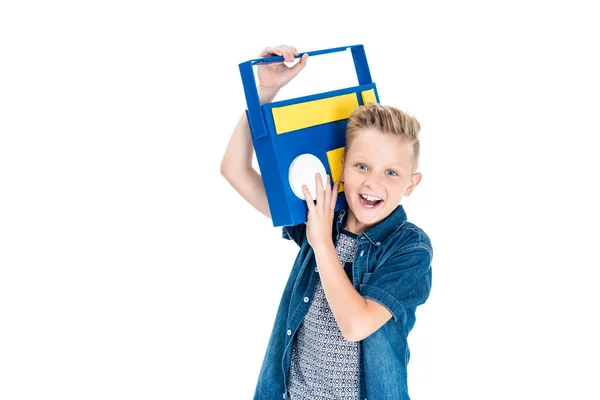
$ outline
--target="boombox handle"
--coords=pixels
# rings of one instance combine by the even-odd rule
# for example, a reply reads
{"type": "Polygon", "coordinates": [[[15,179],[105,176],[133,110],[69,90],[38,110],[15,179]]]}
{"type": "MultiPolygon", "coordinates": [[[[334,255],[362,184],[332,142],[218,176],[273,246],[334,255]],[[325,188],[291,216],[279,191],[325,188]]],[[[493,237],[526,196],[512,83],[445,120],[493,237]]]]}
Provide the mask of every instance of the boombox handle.
{"type": "MultiPolygon", "coordinates": [[[[265,64],[284,61],[283,56],[272,56],[268,57],[250,60],[239,64],[241,76],[247,102],[249,123],[254,138],[260,138],[267,135],[267,130],[262,115],[259,97],[253,69],[253,65],[265,64]]],[[[343,51],[350,49],[352,54],[359,85],[370,84],[372,81],[363,45],[347,46],[308,52],[309,56],[319,55],[343,51]]],[[[300,53],[294,58],[299,58],[305,53],[300,53]]]]}

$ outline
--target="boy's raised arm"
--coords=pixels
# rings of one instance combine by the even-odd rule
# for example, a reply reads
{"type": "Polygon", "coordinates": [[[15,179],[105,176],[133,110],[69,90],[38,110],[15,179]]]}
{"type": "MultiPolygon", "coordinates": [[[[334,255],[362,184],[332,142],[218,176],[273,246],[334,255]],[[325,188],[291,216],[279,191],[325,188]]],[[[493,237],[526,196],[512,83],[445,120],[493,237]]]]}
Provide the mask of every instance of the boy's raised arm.
{"type": "MultiPolygon", "coordinates": [[[[234,129],[221,163],[220,172],[238,193],[255,208],[269,218],[271,218],[267,197],[261,175],[252,167],[252,160],[254,149],[246,114],[243,113],[234,129]]],[[[283,62],[264,65],[257,67],[259,83],[258,90],[260,102],[264,104],[272,101],[280,89],[292,79],[304,68],[308,56],[304,55],[297,64],[290,68],[286,66],[283,62]]],[[[267,57],[273,55],[280,55],[288,62],[293,62],[298,52],[292,46],[278,46],[276,47],[267,47],[260,53],[259,57],[267,57]]]]}
{"type": "Polygon", "coordinates": [[[240,118],[233,132],[222,161],[220,169],[221,174],[241,196],[245,199],[255,208],[269,218],[271,218],[266,193],[261,175],[252,167],[252,158],[254,150],[250,135],[250,131],[245,113],[240,118]]]}

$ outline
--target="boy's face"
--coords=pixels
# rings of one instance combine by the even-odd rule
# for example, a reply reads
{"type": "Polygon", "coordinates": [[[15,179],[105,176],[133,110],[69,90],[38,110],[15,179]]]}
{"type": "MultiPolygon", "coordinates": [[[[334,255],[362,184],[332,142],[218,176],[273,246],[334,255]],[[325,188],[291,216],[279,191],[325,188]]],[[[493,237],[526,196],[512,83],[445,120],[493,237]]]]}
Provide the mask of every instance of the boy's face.
{"type": "Polygon", "coordinates": [[[384,134],[373,128],[360,130],[353,140],[350,149],[345,154],[340,179],[344,184],[344,191],[349,207],[346,229],[357,234],[361,233],[384,219],[393,212],[400,203],[403,196],[409,196],[421,179],[421,174],[417,172],[411,175],[412,165],[412,150],[410,144],[406,144],[399,138],[390,134],[384,134]],[[371,201],[363,198],[361,194],[375,197],[382,200],[371,201]]]}

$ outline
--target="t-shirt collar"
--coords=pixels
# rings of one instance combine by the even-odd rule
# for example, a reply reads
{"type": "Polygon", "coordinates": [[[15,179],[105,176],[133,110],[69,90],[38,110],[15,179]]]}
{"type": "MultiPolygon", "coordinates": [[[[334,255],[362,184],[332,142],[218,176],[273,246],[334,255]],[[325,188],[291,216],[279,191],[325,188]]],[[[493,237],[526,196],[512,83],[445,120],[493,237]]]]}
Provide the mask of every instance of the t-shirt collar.
{"type": "MultiPolygon", "coordinates": [[[[381,221],[362,233],[374,246],[379,246],[383,243],[407,221],[407,216],[402,204],[399,204],[393,212],[381,221]]],[[[348,207],[345,207],[337,212],[337,216],[333,215],[337,222],[336,225],[338,235],[344,226],[348,215],[348,207]]]]}

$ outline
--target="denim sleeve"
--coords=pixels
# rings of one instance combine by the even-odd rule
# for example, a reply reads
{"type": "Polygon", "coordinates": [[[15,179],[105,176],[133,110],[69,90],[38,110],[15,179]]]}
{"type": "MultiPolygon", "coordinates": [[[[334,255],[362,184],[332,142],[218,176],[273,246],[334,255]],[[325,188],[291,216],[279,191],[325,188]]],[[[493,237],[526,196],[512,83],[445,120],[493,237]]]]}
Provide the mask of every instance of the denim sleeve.
{"type": "Polygon", "coordinates": [[[392,314],[394,321],[402,320],[405,324],[406,320],[405,309],[413,308],[425,302],[429,296],[431,288],[431,264],[432,254],[430,249],[425,246],[412,246],[411,248],[398,250],[381,265],[372,272],[364,274],[360,286],[360,293],[364,298],[368,298],[378,302],[387,308],[392,314]]]}
{"type": "Polygon", "coordinates": [[[306,226],[305,222],[300,224],[291,226],[282,226],[282,237],[289,240],[292,240],[301,247],[303,243],[306,239],[306,226]]]}

